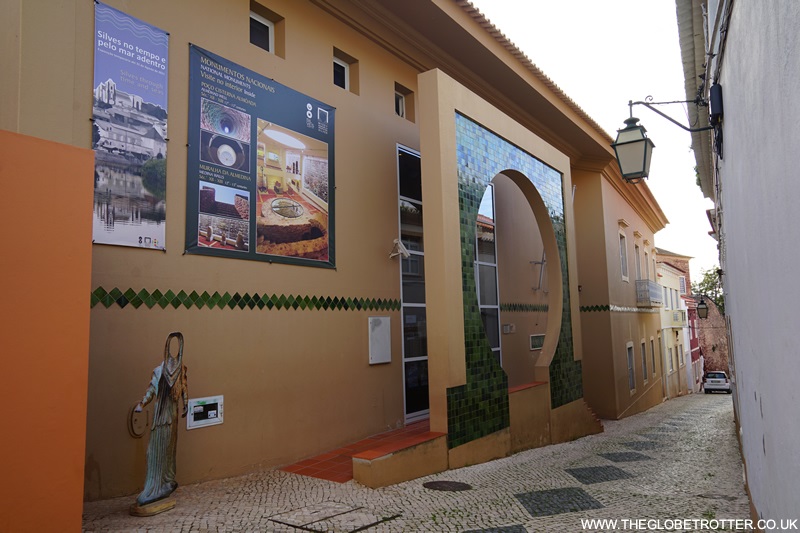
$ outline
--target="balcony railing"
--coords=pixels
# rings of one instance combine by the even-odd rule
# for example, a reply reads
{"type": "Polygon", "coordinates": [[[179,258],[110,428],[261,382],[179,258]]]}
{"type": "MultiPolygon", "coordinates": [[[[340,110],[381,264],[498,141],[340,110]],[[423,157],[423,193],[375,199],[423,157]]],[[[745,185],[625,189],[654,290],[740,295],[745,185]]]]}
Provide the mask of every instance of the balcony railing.
{"type": "Polygon", "coordinates": [[[650,308],[663,306],[662,292],[662,286],[656,282],[644,279],[646,280],[636,280],[637,306],[650,308]]]}

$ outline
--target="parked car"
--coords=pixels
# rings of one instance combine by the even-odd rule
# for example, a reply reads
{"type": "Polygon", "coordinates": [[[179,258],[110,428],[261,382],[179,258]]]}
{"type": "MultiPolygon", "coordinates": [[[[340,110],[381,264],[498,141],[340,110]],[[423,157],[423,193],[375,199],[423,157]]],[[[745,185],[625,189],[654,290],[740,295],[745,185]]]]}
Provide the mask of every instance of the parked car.
{"type": "Polygon", "coordinates": [[[704,390],[706,394],[716,391],[722,391],[731,394],[732,392],[730,380],[725,372],[721,371],[708,371],[703,378],[704,390]]]}

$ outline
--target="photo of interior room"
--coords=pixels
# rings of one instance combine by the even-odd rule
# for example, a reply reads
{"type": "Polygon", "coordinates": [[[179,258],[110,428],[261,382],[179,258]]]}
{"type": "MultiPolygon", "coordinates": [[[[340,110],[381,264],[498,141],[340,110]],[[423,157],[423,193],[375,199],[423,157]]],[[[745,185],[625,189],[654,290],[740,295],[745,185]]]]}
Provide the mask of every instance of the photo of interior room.
{"type": "Polygon", "coordinates": [[[256,207],[257,253],[264,254],[297,257],[327,261],[329,257],[328,216],[329,186],[328,155],[328,145],[324,143],[262,119],[258,119],[257,155],[256,159],[257,175],[257,202],[256,207]]]}

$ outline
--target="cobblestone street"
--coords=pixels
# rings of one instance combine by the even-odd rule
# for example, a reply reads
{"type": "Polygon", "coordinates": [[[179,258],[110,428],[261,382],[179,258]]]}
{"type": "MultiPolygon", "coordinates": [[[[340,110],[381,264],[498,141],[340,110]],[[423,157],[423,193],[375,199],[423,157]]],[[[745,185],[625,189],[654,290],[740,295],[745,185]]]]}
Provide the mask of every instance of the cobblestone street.
{"type": "Polygon", "coordinates": [[[352,481],[340,484],[273,470],[262,471],[245,476],[181,487],[176,492],[177,506],[169,512],[147,518],[132,517],[127,513],[134,496],[84,504],[84,531],[195,531],[200,532],[277,531],[462,532],[469,531],[516,532],[637,531],[635,526],[583,524],[581,519],[654,520],[749,519],[749,506],[742,479],[742,464],[735,436],[731,396],[695,394],[668,401],[646,412],[620,421],[604,421],[605,432],[567,443],[531,450],[493,462],[450,471],[377,490],[368,489],[352,481]],[[450,481],[468,484],[472,488],[460,491],[435,491],[422,486],[429,481],[450,481]]]}

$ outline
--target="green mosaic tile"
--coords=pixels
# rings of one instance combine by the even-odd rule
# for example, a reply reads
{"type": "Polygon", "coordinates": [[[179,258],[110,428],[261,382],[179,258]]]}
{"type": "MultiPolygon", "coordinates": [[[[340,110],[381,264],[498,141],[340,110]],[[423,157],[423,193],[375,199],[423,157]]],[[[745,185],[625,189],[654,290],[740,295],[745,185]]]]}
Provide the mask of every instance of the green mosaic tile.
{"type": "Polygon", "coordinates": [[[372,299],[345,297],[326,297],[295,295],[277,295],[241,293],[236,292],[232,295],[227,292],[222,294],[217,291],[210,295],[206,290],[199,294],[195,289],[188,293],[181,289],[177,294],[170,290],[163,293],[157,289],[151,292],[146,289],[140,289],[137,293],[132,287],[123,292],[117,287],[108,292],[101,286],[91,292],[90,304],[93,309],[97,304],[108,308],[115,304],[121,308],[126,308],[129,304],[136,309],[144,305],[149,309],[158,306],[165,310],[169,305],[176,309],[182,306],[188,309],[195,308],[246,309],[257,309],[310,310],[343,310],[347,311],[365,310],[369,307],[378,310],[401,310],[400,299],[372,299]]]}
{"type": "Polygon", "coordinates": [[[500,310],[506,312],[541,312],[546,313],[550,307],[546,304],[534,304],[512,303],[500,303],[500,310]]]}
{"type": "Polygon", "coordinates": [[[595,312],[610,311],[610,305],[593,305],[591,306],[581,306],[580,309],[581,312],[595,312]]]}
{"type": "Polygon", "coordinates": [[[181,290],[173,300],[172,304],[176,309],[182,305],[184,305],[188,310],[192,305],[192,304],[187,293],[185,291],[181,290]]]}
{"type": "Polygon", "coordinates": [[[133,307],[138,309],[140,306],[144,304],[144,300],[141,295],[143,292],[149,296],[147,292],[142,289],[138,293],[134,293],[133,297],[129,298],[129,302],[133,307]]]}
{"type": "Polygon", "coordinates": [[[175,298],[175,294],[169,289],[159,300],[159,304],[162,308],[166,308],[167,306],[172,304],[172,302],[175,298]]]}

